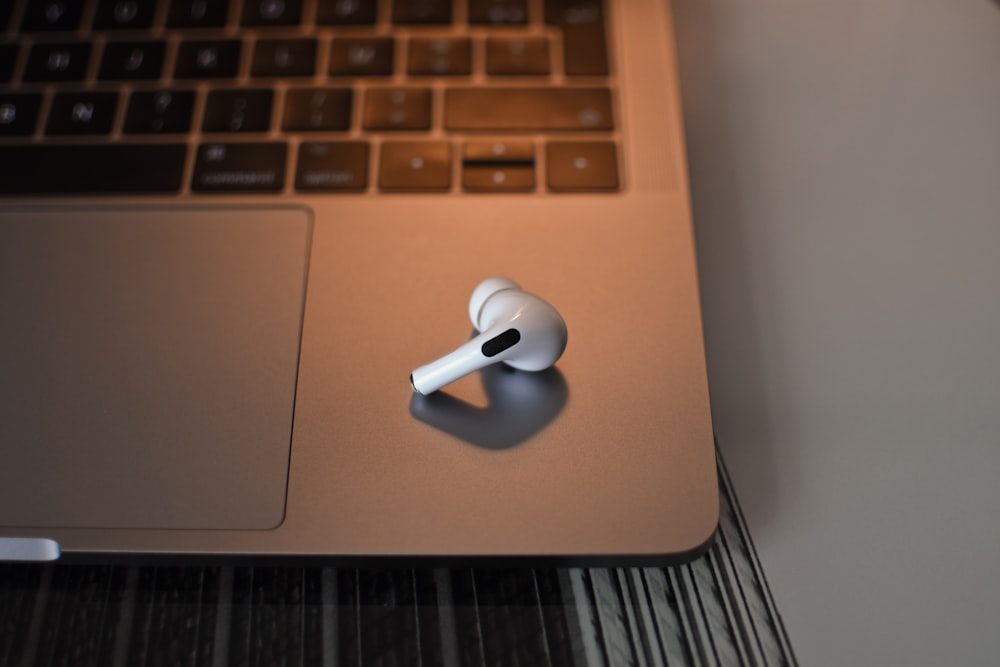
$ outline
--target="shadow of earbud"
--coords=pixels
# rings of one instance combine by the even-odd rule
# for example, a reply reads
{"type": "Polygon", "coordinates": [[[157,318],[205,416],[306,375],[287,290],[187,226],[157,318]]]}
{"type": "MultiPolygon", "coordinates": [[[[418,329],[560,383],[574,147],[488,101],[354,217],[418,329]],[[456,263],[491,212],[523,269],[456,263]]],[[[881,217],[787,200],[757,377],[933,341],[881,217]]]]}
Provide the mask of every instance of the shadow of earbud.
{"type": "Polygon", "coordinates": [[[486,449],[497,450],[506,449],[521,444],[545,428],[562,410],[568,399],[568,387],[564,377],[555,367],[539,372],[518,371],[497,363],[482,370],[481,376],[488,403],[485,407],[479,407],[440,391],[427,396],[414,393],[410,402],[410,412],[416,419],[469,443],[486,449]]]}

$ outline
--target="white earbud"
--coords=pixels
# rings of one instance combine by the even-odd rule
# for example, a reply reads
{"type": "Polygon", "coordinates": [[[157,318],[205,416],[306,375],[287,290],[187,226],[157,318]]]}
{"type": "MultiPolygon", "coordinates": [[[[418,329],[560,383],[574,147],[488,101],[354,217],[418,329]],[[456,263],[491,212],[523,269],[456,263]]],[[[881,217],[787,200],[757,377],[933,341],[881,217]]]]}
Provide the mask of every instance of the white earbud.
{"type": "Polygon", "coordinates": [[[472,372],[501,361],[517,370],[540,371],[553,365],[564,351],[567,341],[567,329],[562,317],[551,305],[538,297],[524,291],[514,282],[505,278],[495,277],[484,280],[474,289],[469,305],[470,318],[479,335],[452,352],[413,371],[409,379],[415,392],[426,395],[472,372]]]}

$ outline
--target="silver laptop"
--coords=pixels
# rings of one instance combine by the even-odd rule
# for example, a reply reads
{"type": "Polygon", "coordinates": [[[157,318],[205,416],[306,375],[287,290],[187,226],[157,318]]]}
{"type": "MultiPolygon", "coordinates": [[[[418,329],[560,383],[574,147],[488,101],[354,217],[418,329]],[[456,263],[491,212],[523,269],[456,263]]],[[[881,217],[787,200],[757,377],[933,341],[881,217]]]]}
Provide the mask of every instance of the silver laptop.
{"type": "Polygon", "coordinates": [[[417,563],[528,561],[631,564],[673,562],[702,553],[718,521],[718,498],[671,15],[664,0],[158,0],[16,1],[0,13],[0,560],[185,557],[381,559],[417,563]],[[474,286],[489,276],[505,276],[557,307],[568,327],[568,347],[554,368],[535,373],[489,366],[426,397],[413,393],[409,372],[469,340],[468,301],[474,286]]]}

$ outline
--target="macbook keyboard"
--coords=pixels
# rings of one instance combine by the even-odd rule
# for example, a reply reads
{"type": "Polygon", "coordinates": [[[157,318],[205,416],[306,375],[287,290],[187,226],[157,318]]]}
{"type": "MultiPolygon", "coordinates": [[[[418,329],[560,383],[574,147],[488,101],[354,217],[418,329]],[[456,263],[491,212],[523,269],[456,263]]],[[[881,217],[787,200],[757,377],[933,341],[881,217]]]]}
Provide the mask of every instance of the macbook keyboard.
{"type": "Polygon", "coordinates": [[[620,190],[620,158],[606,8],[597,0],[0,0],[0,191],[1,195],[115,194],[447,192],[614,192],[620,190]]]}

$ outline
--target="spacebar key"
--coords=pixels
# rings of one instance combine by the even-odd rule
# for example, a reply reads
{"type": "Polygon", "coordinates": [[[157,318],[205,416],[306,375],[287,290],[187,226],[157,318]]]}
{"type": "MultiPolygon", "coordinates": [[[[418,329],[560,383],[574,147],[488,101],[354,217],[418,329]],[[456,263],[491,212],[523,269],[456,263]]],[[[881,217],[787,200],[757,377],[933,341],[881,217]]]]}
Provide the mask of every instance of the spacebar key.
{"type": "Polygon", "coordinates": [[[453,88],[445,92],[445,126],[450,130],[483,131],[523,131],[546,130],[603,131],[613,130],[610,89],[605,88],[453,88]]]}
{"type": "Polygon", "coordinates": [[[3,158],[0,162],[0,195],[166,193],[179,191],[182,183],[187,146],[179,144],[113,144],[109,145],[40,145],[8,146],[3,149],[3,158]]]}

